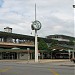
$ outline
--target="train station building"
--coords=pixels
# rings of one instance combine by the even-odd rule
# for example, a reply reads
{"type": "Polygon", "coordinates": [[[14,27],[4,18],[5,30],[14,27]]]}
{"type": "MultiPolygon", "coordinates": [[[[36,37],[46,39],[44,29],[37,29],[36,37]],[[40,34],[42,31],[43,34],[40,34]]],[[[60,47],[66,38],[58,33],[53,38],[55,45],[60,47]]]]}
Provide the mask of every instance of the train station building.
{"type": "MultiPolygon", "coordinates": [[[[34,43],[35,39],[34,36],[24,35],[20,34],[12,33],[12,28],[8,27],[4,28],[4,31],[0,31],[0,60],[7,59],[25,59],[23,60],[28,59],[29,56],[29,59],[34,59],[34,50],[35,48],[34,43]]],[[[73,49],[71,50],[75,49],[74,45],[73,44],[70,46],[67,44],[71,41],[69,40],[74,41],[75,41],[75,38],[73,37],[62,35],[50,35],[45,38],[41,37],[39,38],[43,39],[47,44],[48,46],[48,48],[51,43],[51,40],[58,40],[59,44],[58,42],[58,46],[53,47],[52,50],[54,49],[58,50],[59,49],[60,50],[64,48],[69,49],[73,49]]],[[[40,53],[42,58],[45,58],[42,56],[47,55],[48,55],[48,50],[39,50],[39,54],[40,53]]]]}

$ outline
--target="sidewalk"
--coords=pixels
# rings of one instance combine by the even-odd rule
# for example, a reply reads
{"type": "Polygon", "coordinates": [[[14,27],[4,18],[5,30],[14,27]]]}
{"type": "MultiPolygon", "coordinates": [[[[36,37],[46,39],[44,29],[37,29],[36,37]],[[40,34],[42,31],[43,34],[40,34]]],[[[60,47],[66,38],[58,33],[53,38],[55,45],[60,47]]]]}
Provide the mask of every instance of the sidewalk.
{"type": "Polygon", "coordinates": [[[64,66],[75,67],[75,63],[72,62],[68,59],[43,59],[39,60],[38,62],[36,62],[33,60],[28,60],[30,61],[26,60],[0,60],[0,63],[9,63],[10,61],[10,63],[23,64],[43,64],[48,63],[54,65],[64,66]]]}
{"type": "MultiPolygon", "coordinates": [[[[71,60],[68,59],[40,59],[40,61],[39,59],[37,63],[43,63],[54,62],[67,62],[71,60]]],[[[0,62],[9,62],[22,63],[36,63],[34,60],[0,60],[0,62]]]]}

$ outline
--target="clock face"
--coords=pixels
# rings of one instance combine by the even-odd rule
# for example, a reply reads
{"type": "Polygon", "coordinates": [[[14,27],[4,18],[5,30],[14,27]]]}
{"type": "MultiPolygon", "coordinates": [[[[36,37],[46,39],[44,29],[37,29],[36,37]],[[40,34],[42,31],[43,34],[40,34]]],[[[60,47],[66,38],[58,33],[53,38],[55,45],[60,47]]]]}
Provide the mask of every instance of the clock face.
{"type": "Polygon", "coordinates": [[[33,30],[37,30],[41,29],[41,23],[38,21],[34,21],[32,24],[33,30]]]}

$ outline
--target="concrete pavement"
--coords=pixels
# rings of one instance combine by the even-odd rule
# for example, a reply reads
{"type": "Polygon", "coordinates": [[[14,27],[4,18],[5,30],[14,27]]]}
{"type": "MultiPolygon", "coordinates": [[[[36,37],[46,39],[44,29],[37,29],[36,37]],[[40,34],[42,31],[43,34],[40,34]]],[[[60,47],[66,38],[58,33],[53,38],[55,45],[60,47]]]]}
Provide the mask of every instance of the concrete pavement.
{"type": "MultiPolygon", "coordinates": [[[[67,62],[71,60],[67,59],[41,59],[37,62],[39,63],[43,63],[54,62],[67,62]]],[[[14,62],[19,63],[17,62],[25,63],[29,63],[27,62],[31,63],[35,63],[35,61],[33,60],[0,60],[0,62],[14,62]]]]}
{"type": "Polygon", "coordinates": [[[10,60],[9,62],[0,62],[0,75],[74,75],[74,67],[65,66],[63,65],[62,67],[63,62],[64,63],[68,64],[69,62],[70,61],[64,62],[66,61],[60,62],[56,62],[52,61],[54,62],[44,63],[28,63],[30,64],[26,63],[22,63],[21,62],[19,63],[20,62],[16,63],[11,62],[10,64],[10,60]]]}
{"type": "MultiPolygon", "coordinates": [[[[75,65],[75,64],[68,59],[41,59],[36,63],[45,63],[58,62],[62,62],[75,65]]],[[[8,62],[21,63],[35,63],[35,61],[33,60],[0,60],[0,62],[8,62]]]]}

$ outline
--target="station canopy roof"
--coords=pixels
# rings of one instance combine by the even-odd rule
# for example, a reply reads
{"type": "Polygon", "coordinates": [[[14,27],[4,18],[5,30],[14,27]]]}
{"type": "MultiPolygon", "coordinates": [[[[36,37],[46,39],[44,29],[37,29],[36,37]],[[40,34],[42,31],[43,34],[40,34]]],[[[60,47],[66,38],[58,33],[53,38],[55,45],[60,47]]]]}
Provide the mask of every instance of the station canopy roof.
{"type": "MultiPolygon", "coordinates": [[[[22,40],[25,39],[30,40],[34,40],[35,38],[36,37],[32,36],[20,34],[13,33],[5,32],[0,31],[0,38],[5,37],[5,38],[10,37],[14,39],[18,39],[22,40]]],[[[52,39],[42,38],[44,37],[37,37],[42,39],[46,42],[49,42],[50,43],[52,39]]]]}
{"type": "Polygon", "coordinates": [[[31,36],[19,34],[14,33],[4,32],[0,31],[0,37],[10,37],[16,39],[26,39],[33,40],[34,38],[34,36],[31,36]]]}
{"type": "Polygon", "coordinates": [[[75,40],[75,37],[64,35],[60,35],[57,34],[53,35],[48,35],[47,38],[54,37],[62,37],[64,39],[75,40]]]}
{"type": "MultiPolygon", "coordinates": [[[[5,32],[0,31],[0,38],[1,38],[5,37],[4,38],[10,37],[14,39],[18,39],[22,40],[25,39],[30,40],[34,40],[35,38],[36,37],[32,36],[20,34],[13,33],[5,32]]],[[[50,43],[54,40],[52,39],[44,38],[42,37],[37,37],[43,39],[46,43],[50,43]]],[[[73,46],[72,48],[74,48],[73,46]]],[[[74,39],[75,39],[75,38],[74,37],[74,39]]],[[[63,45],[63,47],[64,47],[64,46],[63,45]]]]}

